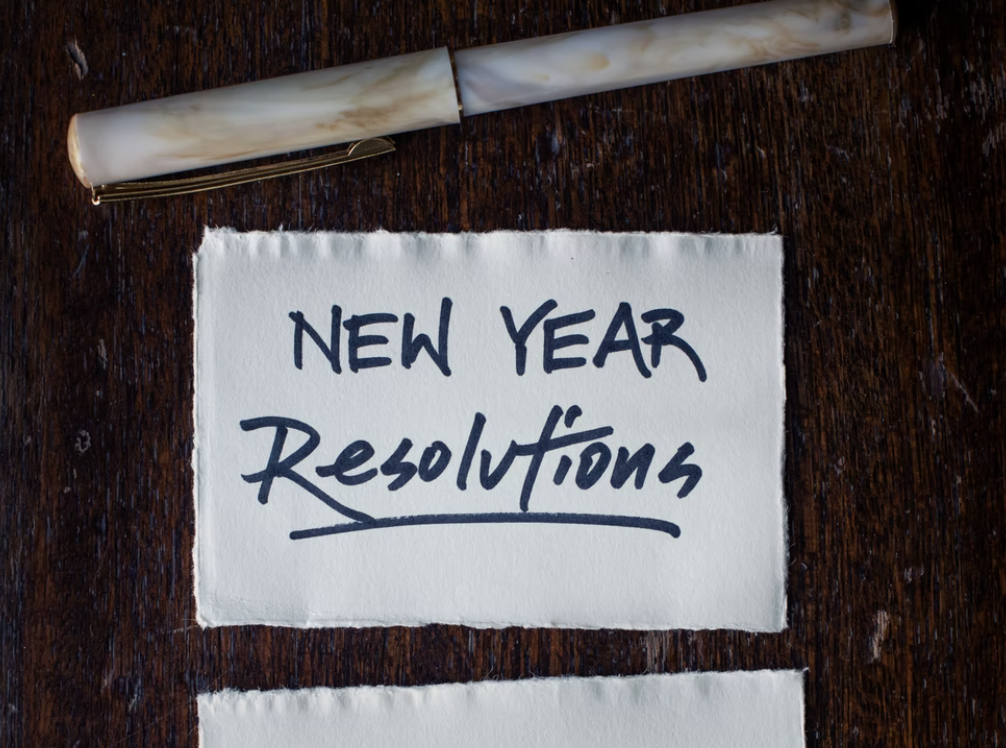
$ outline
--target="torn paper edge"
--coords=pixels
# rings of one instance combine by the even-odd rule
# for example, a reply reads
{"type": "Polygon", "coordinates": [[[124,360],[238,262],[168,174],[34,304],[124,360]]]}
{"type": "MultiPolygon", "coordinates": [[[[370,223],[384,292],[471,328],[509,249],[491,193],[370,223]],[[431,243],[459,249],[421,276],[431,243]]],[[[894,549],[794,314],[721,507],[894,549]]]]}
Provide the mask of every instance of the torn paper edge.
{"type": "Polygon", "coordinates": [[[227,708],[252,717],[283,709],[299,701],[302,715],[313,707],[338,699],[344,708],[372,696],[409,701],[402,707],[417,710],[432,709],[444,703],[443,699],[423,698],[435,696],[467,695],[467,701],[456,701],[457,708],[475,708],[478,699],[484,704],[508,697],[515,691],[573,684],[588,688],[592,685],[601,687],[614,682],[654,688],[673,679],[681,691],[700,692],[708,688],[708,681],[734,681],[741,680],[770,682],[777,693],[783,689],[795,689],[798,700],[798,714],[801,745],[806,746],[806,707],[805,684],[808,667],[800,670],[758,670],[708,671],[615,676],[529,678],[510,681],[486,680],[464,683],[448,683],[413,686],[358,686],[342,688],[319,687],[300,689],[281,689],[268,691],[228,689],[197,694],[198,730],[198,746],[207,748],[203,718],[208,708],[227,708]],[[427,707],[422,706],[423,700],[432,704],[427,707]]]}
{"type": "MultiPolygon", "coordinates": [[[[198,507],[201,493],[201,476],[206,474],[198,469],[202,454],[198,413],[198,347],[200,343],[198,316],[200,278],[199,271],[200,254],[206,246],[238,234],[251,240],[279,235],[295,238],[334,235],[350,238],[378,235],[407,234],[418,237],[507,234],[535,238],[561,235],[631,237],[714,238],[723,237],[739,240],[779,239],[778,268],[780,283],[779,308],[780,362],[780,389],[782,413],[776,427],[779,443],[778,488],[782,503],[781,567],[776,570],[784,598],[774,627],[756,628],[728,624],[710,629],[678,628],[660,630],[738,630],[753,633],[777,633],[788,629],[788,599],[787,576],[790,543],[789,520],[790,508],[785,489],[786,437],[785,427],[787,394],[786,388],[785,307],[785,242],[778,232],[733,234],[716,232],[700,233],[678,232],[609,232],[563,229],[532,231],[499,230],[487,232],[392,232],[382,229],[372,232],[304,231],[239,231],[233,228],[205,226],[200,246],[193,252],[193,279],[192,283],[193,355],[191,364],[193,375],[193,451],[192,455],[194,532],[192,557],[193,573],[193,593],[196,609],[196,620],[201,629],[227,626],[258,625],[300,629],[323,628],[359,628],[400,626],[414,628],[440,623],[483,629],[556,627],[546,622],[427,621],[411,618],[399,620],[324,620],[299,622],[237,619],[228,621],[206,619],[202,613],[198,556],[200,552],[198,507]]],[[[617,626],[577,627],[561,626],[567,630],[597,630],[603,628],[614,628],[618,630],[641,630],[638,625],[626,624],[617,626]]]]}

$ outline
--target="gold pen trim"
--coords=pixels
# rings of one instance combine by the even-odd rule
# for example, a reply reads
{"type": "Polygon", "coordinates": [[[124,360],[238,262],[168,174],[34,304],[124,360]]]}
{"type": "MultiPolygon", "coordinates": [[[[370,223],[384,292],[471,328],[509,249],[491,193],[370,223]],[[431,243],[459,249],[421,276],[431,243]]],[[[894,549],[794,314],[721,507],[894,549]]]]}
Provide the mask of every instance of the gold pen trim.
{"type": "Polygon", "coordinates": [[[340,150],[300,159],[250,167],[218,173],[166,180],[146,180],[95,186],[91,188],[93,205],[147,198],[177,196],[311,171],[335,165],[343,164],[389,153],[395,150],[394,142],[388,137],[374,137],[357,141],[340,150]]]}

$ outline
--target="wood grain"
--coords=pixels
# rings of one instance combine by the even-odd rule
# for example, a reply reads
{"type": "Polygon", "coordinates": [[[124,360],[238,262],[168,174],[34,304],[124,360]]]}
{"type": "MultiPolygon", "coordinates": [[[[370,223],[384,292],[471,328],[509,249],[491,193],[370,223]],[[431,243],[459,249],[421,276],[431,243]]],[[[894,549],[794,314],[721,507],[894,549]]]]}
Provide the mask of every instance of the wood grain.
{"type": "Polygon", "coordinates": [[[195,693],[209,689],[429,683],[568,674],[622,674],[703,669],[806,667],[808,746],[1000,745],[1006,742],[1006,417],[1006,67],[1006,7],[997,0],[904,3],[897,45],[479,116],[456,127],[402,136],[398,153],[374,162],[193,197],[94,208],[70,172],[63,143],[68,119],[78,111],[448,44],[458,48],[723,5],[727,1],[475,0],[471,3],[205,0],[150,3],[39,0],[0,8],[0,226],[0,342],[3,400],[0,409],[0,744],[15,746],[196,746],[195,693]],[[782,233],[786,245],[787,487],[791,549],[788,628],[783,634],[427,628],[298,631],[252,627],[202,631],[194,623],[192,588],[191,254],[204,228],[473,231],[562,228],[782,233]],[[75,41],[87,64],[84,70],[66,46],[75,41]]]}

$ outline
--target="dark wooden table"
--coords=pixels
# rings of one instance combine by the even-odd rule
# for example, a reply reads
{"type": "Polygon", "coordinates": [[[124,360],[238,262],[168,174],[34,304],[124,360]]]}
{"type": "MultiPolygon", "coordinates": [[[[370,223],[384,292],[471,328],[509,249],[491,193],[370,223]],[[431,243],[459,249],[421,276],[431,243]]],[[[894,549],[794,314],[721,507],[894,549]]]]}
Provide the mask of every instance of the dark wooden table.
{"type": "Polygon", "coordinates": [[[392,684],[716,669],[806,668],[808,746],[1003,745],[1006,739],[1006,100],[1006,7],[1000,0],[904,1],[897,45],[473,117],[460,126],[401,136],[397,153],[376,161],[193,197],[94,208],[66,164],[64,131],[73,112],[437,46],[464,47],[730,4],[729,0],[424,2],[174,0],[138,9],[124,0],[8,0],[0,11],[0,226],[0,346],[3,382],[0,505],[0,744],[32,746],[196,746],[195,694],[206,690],[392,684]],[[674,631],[474,630],[458,627],[302,631],[254,627],[201,630],[195,623],[192,590],[192,254],[205,227],[418,231],[442,232],[563,228],[648,231],[779,232],[785,237],[789,629],[778,635],[674,631]]]}

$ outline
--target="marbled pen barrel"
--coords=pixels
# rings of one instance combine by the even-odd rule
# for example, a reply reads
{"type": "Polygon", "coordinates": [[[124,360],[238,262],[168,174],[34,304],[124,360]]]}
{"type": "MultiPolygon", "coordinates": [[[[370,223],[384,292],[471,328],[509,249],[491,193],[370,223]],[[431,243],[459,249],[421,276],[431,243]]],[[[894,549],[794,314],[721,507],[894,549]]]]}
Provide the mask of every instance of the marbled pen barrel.
{"type": "Polygon", "coordinates": [[[893,42],[896,27],[891,0],[773,0],[758,3],[475,48],[455,53],[463,112],[467,116],[587,94],[893,42]]]}
{"type": "Polygon", "coordinates": [[[69,125],[68,143],[71,165],[84,186],[105,185],[339,143],[460,122],[459,108],[450,56],[446,49],[439,49],[155,100],[76,115],[69,125]]]}
{"type": "Polygon", "coordinates": [[[70,123],[68,145],[72,166],[85,186],[104,185],[310,148],[459,122],[459,98],[466,116],[581,95],[892,42],[896,29],[891,0],[771,0],[759,3],[470,49],[455,53],[456,83],[449,53],[443,49],[339,67],[76,115],[70,123]]]}

